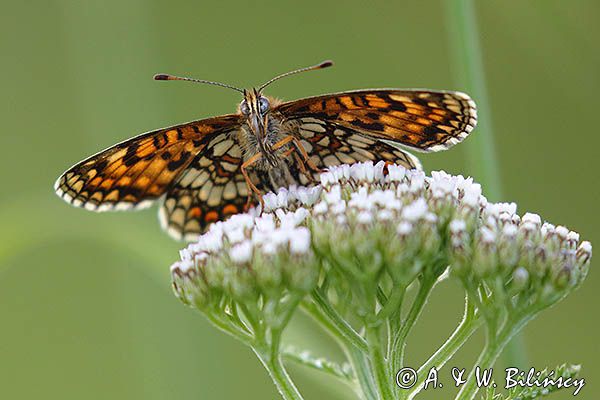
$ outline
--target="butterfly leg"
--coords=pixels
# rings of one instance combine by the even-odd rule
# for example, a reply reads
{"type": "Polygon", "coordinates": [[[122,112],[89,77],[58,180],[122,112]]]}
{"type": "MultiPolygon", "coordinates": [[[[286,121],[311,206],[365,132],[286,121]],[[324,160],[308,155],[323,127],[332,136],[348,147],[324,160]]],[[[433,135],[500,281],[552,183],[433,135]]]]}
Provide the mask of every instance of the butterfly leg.
{"type": "Polygon", "coordinates": [[[294,158],[298,165],[301,173],[303,173],[310,181],[314,181],[314,177],[306,170],[305,164],[308,164],[311,169],[314,164],[308,159],[308,155],[298,139],[291,135],[273,145],[272,149],[276,150],[292,142],[293,142],[293,146],[291,148],[284,152],[282,156],[286,158],[293,154],[294,158]],[[299,152],[304,160],[301,159],[298,155],[299,152]]]}
{"type": "Polygon", "coordinates": [[[305,164],[311,169],[316,172],[321,172],[321,169],[320,169],[311,161],[309,156],[304,147],[301,143],[299,139],[293,136],[290,136],[296,147],[303,159],[305,164]]]}
{"type": "Polygon", "coordinates": [[[284,153],[284,157],[288,156],[293,152],[295,158],[298,163],[300,170],[305,175],[313,182],[314,178],[306,169],[306,165],[314,171],[319,172],[321,171],[310,159],[304,147],[299,140],[299,139],[291,135],[273,145],[273,151],[291,142],[293,143],[293,148],[284,153]],[[299,157],[298,154],[299,153],[302,158],[299,157]]]}
{"type": "Polygon", "coordinates": [[[295,148],[291,148],[289,149],[283,153],[282,157],[285,158],[290,157],[288,156],[293,155],[293,157],[296,162],[301,173],[305,175],[309,180],[310,181],[314,181],[314,176],[310,175],[305,166],[304,163],[298,154],[295,148]]]}
{"type": "Polygon", "coordinates": [[[248,199],[244,208],[247,210],[249,209],[252,203],[252,193],[256,194],[258,198],[263,209],[264,209],[264,202],[260,190],[253,184],[248,175],[247,168],[251,166],[261,159],[262,155],[261,153],[257,153],[242,164],[240,168],[245,180],[246,184],[249,189],[248,199]]]}

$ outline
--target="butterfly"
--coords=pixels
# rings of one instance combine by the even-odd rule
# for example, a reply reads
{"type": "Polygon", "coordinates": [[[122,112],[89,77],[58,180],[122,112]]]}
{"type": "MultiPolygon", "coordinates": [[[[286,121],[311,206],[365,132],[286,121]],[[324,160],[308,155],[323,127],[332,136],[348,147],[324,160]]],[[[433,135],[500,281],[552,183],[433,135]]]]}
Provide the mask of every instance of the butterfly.
{"type": "Polygon", "coordinates": [[[399,164],[409,168],[420,168],[419,160],[404,149],[431,152],[447,149],[465,139],[477,124],[476,106],[469,96],[460,92],[411,89],[376,89],[341,92],[285,102],[263,95],[263,90],[274,81],[299,72],[321,69],[334,65],[330,60],[279,75],[257,88],[246,90],[222,83],[163,74],[155,75],[154,80],[183,80],[220,86],[239,91],[243,96],[235,113],[189,122],[145,133],[119,143],[76,164],[61,175],[55,183],[56,193],[70,204],[94,211],[126,210],[144,208],[158,200],[162,203],[159,210],[160,225],[174,238],[192,240],[205,231],[210,224],[227,218],[262,202],[262,194],[293,185],[307,185],[318,181],[319,173],[331,166],[371,160],[399,164]]]}

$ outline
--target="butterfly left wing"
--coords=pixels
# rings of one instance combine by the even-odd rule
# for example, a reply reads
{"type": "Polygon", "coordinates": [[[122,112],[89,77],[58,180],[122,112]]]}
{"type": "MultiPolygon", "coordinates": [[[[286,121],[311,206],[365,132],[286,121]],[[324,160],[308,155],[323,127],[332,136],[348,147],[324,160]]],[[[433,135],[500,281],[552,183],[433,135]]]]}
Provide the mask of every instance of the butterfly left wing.
{"type": "MultiPolygon", "coordinates": [[[[192,240],[205,231],[209,224],[223,220],[232,215],[243,211],[248,198],[248,188],[241,170],[241,166],[243,162],[243,152],[238,141],[233,139],[239,132],[233,131],[219,134],[214,137],[203,151],[196,156],[168,191],[163,204],[159,210],[159,219],[163,228],[174,238],[178,240],[192,240]]],[[[263,188],[261,181],[252,175],[253,181],[259,188],[263,188]]]]}
{"type": "Polygon", "coordinates": [[[290,121],[302,118],[313,118],[330,123],[347,130],[356,132],[368,137],[390,141],[420,151],[429,152],[443,150],[464,140],[476,125],[477,115],[475,103],[465,94],[460,92],[421,90],[373,89],[338,93],[307,98],[281,104],[275,109],[290,121]]]}
{"type": "Polygon", "coordinates": [[[55,184],[55,192],[66,201],[73,205],[96,211],[120,210],[145,207],[165,193],[176,179],[187,167],[198,153],[208,146],[214,137],[224,131],[229,131],[239,125],[239,115],[226,115],[187,123],[142,134],[111,147],[75,165],[61,175],[55,184]]]}

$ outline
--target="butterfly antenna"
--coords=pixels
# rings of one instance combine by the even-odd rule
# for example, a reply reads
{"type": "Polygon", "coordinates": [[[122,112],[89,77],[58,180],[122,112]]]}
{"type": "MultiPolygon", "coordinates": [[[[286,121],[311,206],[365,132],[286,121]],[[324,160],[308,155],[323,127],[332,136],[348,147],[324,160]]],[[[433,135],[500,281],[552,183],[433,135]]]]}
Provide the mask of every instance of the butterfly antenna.
{"type": "Polygon", "coordinates": [[[333,61],[327,60],[315,65],[311,66],[302,68],[285,73],[277,76],[271,79],[262,85],[258,90],[260,92],[266,87],[275,81],[287,76],[295,74],[302,72],[316,70],[325,68],[333,66],[333,61]]]}
{"type": "Polygon", "coordinates": [[[223,83],[205,80],[197,79],[186,77],[181,77],[168,74],[157,74],[152,78],[155,80],[167,80],[172,81],[176,80],[193,82],[213,85],[228,88],[239,92],[243,94],[244,92],[242,89],[223,83]]]}

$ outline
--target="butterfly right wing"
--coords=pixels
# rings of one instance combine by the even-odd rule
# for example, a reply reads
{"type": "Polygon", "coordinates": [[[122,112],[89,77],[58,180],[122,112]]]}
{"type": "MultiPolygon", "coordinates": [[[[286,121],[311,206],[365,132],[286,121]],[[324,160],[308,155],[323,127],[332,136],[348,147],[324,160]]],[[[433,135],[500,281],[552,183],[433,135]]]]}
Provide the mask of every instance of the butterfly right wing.
{"type": "MultiPolygon", "coordinates": [[[[293,127],[292,131],[297,135],[303,148],[307,151],[310,161],[318,168],[322,170],[337,165],[371,161],[375,162],[382,161],[401,165],[408,169],[421,169],[421,164],[417,158],[393,142],[367,136],[354,130],[327,120],[313,117],[297,118],[291,123],[293,127]]],[[[299,181],[303,186],[310,183],[303,174],[299,174],[299,181]]],[[[312,178],[319,181],[319,172],[314,172],[312,178]]]]}
{"type": "Polygon", "coordinates": [[[422,89],[369,89],[345,92],[306,98],[281,104],[275,109],[288,120],[309,117],[332,123],[347,130],[354,131],[366,136],[396,143],[417,151],[428,152],[444,150],[458,143],[466,138],[476,125],[477,117],[476,105],[469,96],[461,92],[441,91],[422,89]]]}

